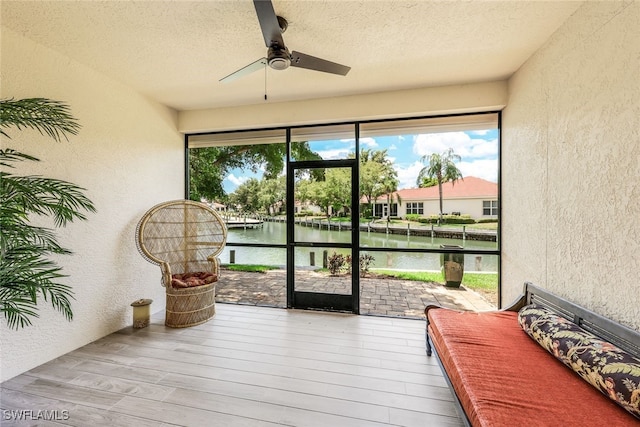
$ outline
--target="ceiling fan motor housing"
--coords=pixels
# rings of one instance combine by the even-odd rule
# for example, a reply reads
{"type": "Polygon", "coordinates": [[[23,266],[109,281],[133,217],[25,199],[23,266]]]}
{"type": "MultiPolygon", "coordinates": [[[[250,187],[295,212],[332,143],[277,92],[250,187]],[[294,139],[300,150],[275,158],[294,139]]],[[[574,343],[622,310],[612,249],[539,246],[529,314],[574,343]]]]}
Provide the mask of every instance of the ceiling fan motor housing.
{"type": "Polygon", "coordinates": [[[291,62],[291,56],[287,49],[277,46],[271,46],[268,51],[268,64],[272,69],[279,70],[285,70],[290,66],[291,62]]]}
{"type": "Polygon", "coordinates": [[[262,58],[236,71],[220,80],[222,82],[228,82],[242,76],[258,70],[265,66],[265,61],[272,69],[280,71],[292,67],[300,68],[344,76],[349,72],[350,67],[296,51],[292,55],[286,46],[282,34],[287,30],[288,24],[286,18],[276,15],[271,0],[253,0],[254,5],[264,40],[268,50],[266,58],[262,58]]]}

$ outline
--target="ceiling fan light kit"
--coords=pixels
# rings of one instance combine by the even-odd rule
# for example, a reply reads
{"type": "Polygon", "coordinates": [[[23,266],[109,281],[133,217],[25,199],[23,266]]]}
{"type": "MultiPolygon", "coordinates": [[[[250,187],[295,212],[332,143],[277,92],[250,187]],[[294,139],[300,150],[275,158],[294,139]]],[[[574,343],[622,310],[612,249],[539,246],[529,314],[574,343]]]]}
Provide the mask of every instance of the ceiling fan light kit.
{"type": "Polygon", "coordinates": [[[291,56],[287,50],[279,47],[270,47],[268,51],[268,64],[272,69],[277,70],[283,70],[287,68],[291,65],[291,56]]]}
{"type": "Polygon", "coordinates": [[[266,62],[272,69],[281,71],[291,67],[303,68],[316,71],[345,76],[349,72],[350,67],[302,53],[294,51],[290,53],[284,42],[282,35],[288,27],[287,19],[276,15],[271,0],[254,0],[254,4],[267,49],[267,56],[256,61],[222,78],[219,82],[229,82],[260,69],[266,62]]]}

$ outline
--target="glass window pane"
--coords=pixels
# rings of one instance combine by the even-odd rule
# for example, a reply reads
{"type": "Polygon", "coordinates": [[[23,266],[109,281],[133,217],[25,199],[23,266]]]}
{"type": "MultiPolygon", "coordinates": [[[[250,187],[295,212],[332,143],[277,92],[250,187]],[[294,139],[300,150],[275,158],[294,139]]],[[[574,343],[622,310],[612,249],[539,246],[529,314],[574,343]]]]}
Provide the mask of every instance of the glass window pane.
{"type": "Polygon", "coordinates": [[[286,249],[274,248],[234,247],[227,246],[220,256],[221,264],[220,278],[216,286],[216,301],[220,302],[282,307],[286,307],[286,271],[284,267],[286,263],[286,249]]]}
{"type": "Polygon", "coordinates": [[[461,310],[485,311],[497,309],[498,271],[497,256],[493,255],[454,254],[453,260],[463,260],[461,267],[448,264],[448,278],[461,281],[461,287],[445,287],[444,263],[451,261],[442,254],[437,253],[377,252],[361,252],[361,259],[367,256],[368,270],[361,274],[360,284],[361,288],[360,307],[362,314],[401,316],[422,318],[424,307],[430,303],[461,310]]]}
{"type": "Polygon", "coordinates": [[[189,156],[189,199],[206,202],[211,205],[223,215],[229,230],[227,241],[237,243],[286,243],[285,226],[279,227],[264,221],[282,219],[286,211],[286,191],[285,164],[286,158],[285,129],[233,132],[188,136],[189,156]],[[268,241],[264,241],[265,235],[269,237],[268,241]]]}
{"type": "Polygon", "coordinates": [[[492,248],[497,248],[498,148],[498,114],[492,113],[457,116],[363,123],[360,127],[360,202],[361,222],[369,224],[371,230],[398,233],[408,229],[407,235],[426,236],[459,240],[471,240],[492,241],[492,248]]]}
{"type": "Polygon", "coordinates": [[[344,295],[352,295],[351,263],[350,249],[325,247],[315,247],[311,248],[303,247],[299,247],[295,249],[294,258],[295,266],[294,289],[297,292],[309,292],[344,295]]]}
{"type": "Polygon", "coordinates": [[[294,160],[309,160],[316,159],[331,160],[355,158],[355,125],[350,124],[346,125],[333,125],[295,128],[291,129],[291,158],[294,160]],[[312,154],[310,157],[309,150],[312,154]]]}
{"type": "Polygon", "coordinates": [[[297,169],[295,173],[294,205],[298,210],[295,220],[294,233],[294,241],[299,242],[330,243],[336,242],[345,243],[351,243],[351,217],[352,213],[351,204],[351,168],[323,168],[321,169],[297,169]]]}

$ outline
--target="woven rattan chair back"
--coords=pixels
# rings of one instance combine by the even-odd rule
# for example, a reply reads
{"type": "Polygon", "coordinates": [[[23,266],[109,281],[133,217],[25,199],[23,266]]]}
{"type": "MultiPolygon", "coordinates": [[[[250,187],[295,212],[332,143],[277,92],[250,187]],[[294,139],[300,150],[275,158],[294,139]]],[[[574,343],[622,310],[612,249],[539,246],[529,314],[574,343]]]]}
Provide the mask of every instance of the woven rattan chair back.
{"type": "Polygon", "coordinates": [[[178,289],[171,286],[172,275],[186,273],[209,272],[219,276],[219,261],[216,256],[223,250],[226,242],[227,229],[223,220],[217,212],[205,204],[186,200],[175,200],[156,205],[146,212],[138,224],[136,232],[136,241],[138,249],[145,259],[161,268],[163,285],[167,291],[167,304],[165,325],[175,327],[193,326],[209,320],[215,312],[215,283],[189,288],[178,289]]]}

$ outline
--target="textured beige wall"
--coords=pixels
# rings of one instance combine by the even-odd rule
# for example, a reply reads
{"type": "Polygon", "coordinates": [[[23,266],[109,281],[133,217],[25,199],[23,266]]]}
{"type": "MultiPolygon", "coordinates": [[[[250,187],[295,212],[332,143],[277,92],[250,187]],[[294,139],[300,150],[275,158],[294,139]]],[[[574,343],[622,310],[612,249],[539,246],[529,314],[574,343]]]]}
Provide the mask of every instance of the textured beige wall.
{"type": "Polygon", "coordinates": [[[524,281],[531,281],[590,309],[636,329],[640,329],[640,172],[640,2],[586,2],[516,74],[509,82],[509,100],[503,116],[502,185],[503,302],[508,302],[518,294],[524,281]]]}
{"type": "Polygon", "coordinates": [[[153,311],[164,309],[164,293],[160,283],[159,269],[144,261],[135,248],[134,233],[137,220],[152,205],[161,201],[183,197],[183,137],[176,131],[177,113],[146,99],[129,89],[69,59],[2,28],[1,97],[45,97],[67,102],[82,126],[80,133],[68,142],[57,143],[34,132],[10,132],[13,140],[2,139],[2,148],[12,147],[40,158],[42,162],[33,166],[21,166],[17,171],[24,174],[32,173],[67,180],[87,189],[87,194],[97,207],[98,213],[89,215],[89,221],[73,223],[59,233],[61,243],[76,254],[57,259],[69,277],[62,280],[73,287],[76,299],[73,303],[75,319],[71,322],[43,303],[40,315],[32,327],[18,331],[8,330],[3,318],[0,327],[0,380],[5,380],[132,323],[130,302],[142,297],[154,298],[153,311]]]}
{"type": "Polygon", "coordinates": [[[184,133],[247,129],[254,129],[265,127],[292,126],[296,125],[333,123],[354,120],[370,120],[374,119],[474,112],[498,111],[504,107],[507,97],[507,81],[502,81],[385,92],[269,104],[245,105],[231,108],[185,111],[179,113],[179,130],[184,133]]]}

